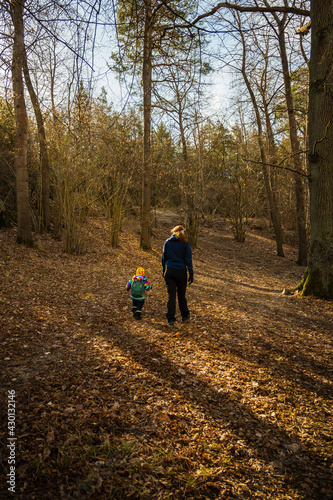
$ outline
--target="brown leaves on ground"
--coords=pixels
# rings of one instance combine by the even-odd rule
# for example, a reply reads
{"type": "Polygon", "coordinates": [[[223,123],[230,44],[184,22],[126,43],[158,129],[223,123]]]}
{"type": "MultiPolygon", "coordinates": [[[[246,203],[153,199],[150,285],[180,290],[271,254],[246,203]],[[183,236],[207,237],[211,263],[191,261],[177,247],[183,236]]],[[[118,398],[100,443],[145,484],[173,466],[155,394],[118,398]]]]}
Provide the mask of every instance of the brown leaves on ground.
{"type": "Polygon", "coordinates": [[[118,250],[109,248],[106,224],[102,219],[89,222],[90,247],[85,255],[79,257],[64,255],[61,243],[46,235],[37,237],[37,249],[27,249],[14,245],[14,231],[1,231],[1,277],[0,300],[1,322],[1,417],[2,439],[1,498],[8,498],[8,429],[7,392],[15,389],[16,417],[16,498],[43,499],[99,498],[182,499],[332,499],[332,343],[333,321],[332,302],[281,295],[282,289],[296,287],[305,270],[295,265],[296,256],[293,247],[286,247],[287,259],[276,258],[274,241],[260,231],[250,233],[245,244],[237,244],[222,224],[203,228],[198,249],[194,251],[195,282],[187,290],[192,319],[184,326],[178,319],[173,330],[166,324],[166,292],[161,272],[160,258],[163,242],[176,219],[169,225],[161,221],[155,231],[152,252],[138,251],[138,236],[134,223],[128,222],[118,250]],[[143,266],[153,288],[146,301],[143,320],[137,321],[131,317],[131,304],[124,286],[138,266],[143,266]]]}

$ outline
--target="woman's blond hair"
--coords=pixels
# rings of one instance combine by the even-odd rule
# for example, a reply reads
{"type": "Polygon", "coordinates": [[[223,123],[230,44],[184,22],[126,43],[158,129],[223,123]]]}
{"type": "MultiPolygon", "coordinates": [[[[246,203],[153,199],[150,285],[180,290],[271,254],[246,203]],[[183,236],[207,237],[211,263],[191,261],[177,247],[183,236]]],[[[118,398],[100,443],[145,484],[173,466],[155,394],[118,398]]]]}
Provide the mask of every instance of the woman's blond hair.
{"type": "Polygon", "coordinates": [[[181,240],[179,241],[185,242],[183,243],[187,242],[187,239],[184,233],[185,230],[183,226],[179,225],[178,225],[172,229],[171,232],[171,233],[177,235],[175,236],[181,240]]]}

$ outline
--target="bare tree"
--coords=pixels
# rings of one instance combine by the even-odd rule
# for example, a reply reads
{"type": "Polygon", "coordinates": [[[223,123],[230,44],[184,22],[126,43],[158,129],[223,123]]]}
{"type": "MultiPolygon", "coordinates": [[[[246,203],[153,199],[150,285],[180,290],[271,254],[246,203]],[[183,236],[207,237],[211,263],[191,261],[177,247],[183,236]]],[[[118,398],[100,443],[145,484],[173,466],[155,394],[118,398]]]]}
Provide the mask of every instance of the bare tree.
{"type": "MultiPolygon", "coordinates": [[[[247,62],[247,55],[248,49],[246,44],[245,37],[242,27],[239,14],[235,13],[237,24],[242,46],[243,53],[242,58],[241,72],[247,89],[249,93],[255,114],[258,133],[258,140],[262,164],[263,175],[268,199],[269,203],[272,221],[275,234],[277,249],[277,255],[284,257],[283,246],[283,234],[275,192],[272,187],[272,183],[270,169],[268,162],[261,115],[256,96],[248,74],[249,69],[247,62]]],[[[266,105],[266,125],[268,125],[268,130],[270,134],[270,143],[272,147],[272,130],[270,126],[269,116],[266,105]]],[[[267,74],[267,67],[268,55],[266,52],[265,57],[265,65],[262,77],[265,78],[267,74]]],[[[262,95],[264,91],[262,86],[262,95]]],[[[263,102],[267,104],[267,100],[263,102]]]]}
{"type": "MultiPolygon", "coordinates": [[[[289,132],[294,173],[296,208],[296,215],[298,235],[298,255],[297,264],[306,266],[308,254],[308,242],[306,224],[306,199],[304,181],[302,160],[300,154],[300,143],[297,131],[297,123],[295,113],[294,99],[292,90],[291,81],[286,44],[286,28],[289,20],[288,13],[283,13],[280,18],[277,12],[272,12],[276,25],[270,23],[278,38],[282,68],[286,103],[289,123],[289,132]]],[[[269,8],[268,0],[264,0],[266,7],[269,8]]]]}
{"type": "Polygon", "coordinates": [[[40,148],[41,174],[41,201],[42,223],[42,229],[45,230],[49,229],[50,223],[50,170],[47,147],[44,120],[41,110],[39,100],[32,83],[28,66],[26,51],[24,48],[23,66],[23,70],[25,81],[33,107],[36,119],[37,125],[40,148]]]}
{"type": "MultiPolygon", "coordinates": [[[[140,246],[144,249],[150,249],[151,185],[151,137],[152,89],[157,83],[152,75],[161,71],[161,66],[170,64],[170,60],[166,61],[166,57],[169,50],[176,58],[177,48],[181,51],[185,38],[174,29],[175,15],[169,4],[164,1],[140,0],[135,0],[131,2],[120,2],[118,12],[118,19],[121,23],[119,29],[122,51],[115,57],[119,68],[126,67],[125,59],[128,65],[136,70],[137,65],[142,68],[143,106],[144,140],[141,225],[140,246]],[[139,46],[143,51],[138,50],[139,46]]],[[[181,12],[181,9],[191,11],[194,2],[178,2],[177,13],[181,12]]],[[[171,6],[175,6],[177,2],[171,2],[171,6]]]]}
{"type": "Polygon", "coordinates": [[[16,179],[17,201],[17,242],[30,246],[33,244],[31,228],[31,222],[29,200],[28,171],[27,164],[27,125],[28,121],[24,93],[23,71],[24,55],[24,29],[23,18],[24,0],[12,0],[10,3],[10,11],[14,32],[13,48],[12,67],[12,75],[15,113],[16,131],[15,158],[16,179]]]}
{"type": "Polygon", "coordinates": [[[190,61],[183,61],[183,65],[178,61],[174,64],[170,63],[163,75],[163,82],[161,86],[155,89],[155,93],[158,97],[157,101],[159,109],[171,118],[176,125],[179,131],[182,158],[181,175],[179,182],[182,194],[183,207],[185,210],[185,221],[186,231],[191,245],[194,249],[197,244],[199,214],[198,196],[195,179],[197,169],[193,164],[189,155],[188,143],[191,132],[195,132],[194,128],[196,119],[196,111],[195,106],[198,95],[198,86],[199,88],[197,69],[190,61]]]}

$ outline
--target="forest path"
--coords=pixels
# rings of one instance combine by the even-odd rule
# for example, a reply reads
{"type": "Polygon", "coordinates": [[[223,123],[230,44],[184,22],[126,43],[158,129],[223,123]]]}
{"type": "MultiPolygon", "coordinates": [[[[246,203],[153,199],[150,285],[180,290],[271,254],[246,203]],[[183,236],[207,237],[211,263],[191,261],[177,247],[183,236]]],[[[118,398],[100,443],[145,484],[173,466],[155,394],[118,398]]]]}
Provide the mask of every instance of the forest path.
{"type": "MultiPolygon", "coordinates": [[[[129,220],[122,235],[120,249],[111,249],[107,242],[107,228],[105,220],[92,220],[87,227],[88,244],[86,255],[70,257],[62,252],[60,243],[46,235],[38,237],[38,249],[25,249],[14,245],[14,231],[0,232],[2,281],[0,290],[2,362],[4,366],[1,383],[5,390],[15,390],[17,413],[17,498],[203,498],[333,499],[332,478],[333,314],[331,302],[281,295],[283,288],[294,288],[305,270],[295,265],[296,251],[287,245],[285,259],[275,256],[275,244],[266,231],[250,232],[245,244],[238,244],[221,222],[202,228],[198,249],[193,251],[194,281],[187,294],[192,317],[189,323],[176,322],[174,329],[170,329],[165,318],[167,296],[160,263],[162,246],[176,220],[171,213],[159,214],[153,238],[153,251],[138,251],[137,223],[129,220]],[[153,289],[147,297],[142,321],[135,321],[131,315],[131,303],[124,286],[138,266],[143,266],[153,289]]],[[[6,451],[4,447],[0,494],[5,491],[6,451]]],[[[5,437],[7,432],[5,415],[1,421],[5,437]]],[[[1,409],[7,408],[6,402],[1,400],[1,409]]]]}

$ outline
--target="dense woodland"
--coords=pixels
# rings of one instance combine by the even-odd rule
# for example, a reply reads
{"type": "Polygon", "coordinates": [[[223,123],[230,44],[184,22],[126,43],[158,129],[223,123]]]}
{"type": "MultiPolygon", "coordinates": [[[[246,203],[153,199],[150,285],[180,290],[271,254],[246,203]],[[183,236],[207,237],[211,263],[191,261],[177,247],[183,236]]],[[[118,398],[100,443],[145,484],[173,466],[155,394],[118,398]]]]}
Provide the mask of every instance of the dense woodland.
{"type": "MultiPolygon", "coordinates": [[[[329,124],[320,119],[322,136],[308,140],[308,122],[315,129],[314,120],[308,120],[310,38],[309,3],[273,8],[267,3],[224,9],[221,3],[211,10],[199,2],[120,2],[111,9],[107,2],[99,5],[79,2],[75,8],[60,2],[41,4],[18,2],[3,2],[2,28],[3,32],[1,113],[3,125],[1,131],[2,170],[1,215],[2,225],[16,221],[18,228],[17,242],[33,244],[31,230],[51,230],[57,235],[64,234],[66,251],[79,253],[83,244],[80,234],[85,218],[95,211],[107,214],[110,219],[112,245],[118,245],[121,222],[130,209],[136,211],[141,221],[140,247],[150,249],[152,209],[163,206],[182,208],[190,241],[195,247],[201,220],[218,212],[229,220],[237,241],[244,241],[249,221],[257,217],[269,218],[274,229],[278,255],[283,256],[284,227],[294,228],[298,238],[298,264],[306,265],[311,247],[308,284],[302,292],[330,297],[332,284],[325,257],[331,250],[331,197],[318,181],[313,197],[321,207],[309,211],[309,181],[316,178],[310,164],[317,163],[317,148],[328,139],[329,124]],[[233,101],[224,116],[212,115],[208,108],[209,78],[220,66],[219,79],[230,74],[235,88],[233,101]],[[95,95],[102,78],[94,78],[94,63],[98,55],[107,51],[105,66],[118,75],[128,93],[127,100],[117,112],[104,87],[95,95]],[[320,235],[310,243],[310,230],[320,235]]],[[[317,166],[329,186],[329,170],[324,172],[317,166]]]]}
{"type": "MultiPolygon", "coordinates": [[[[4,372],[0,375],[3,388],[16,391],[19,420],[16,481],[18,498],[203,498],[332,499],[332,429],[333,160],[332,38],[331,13],[323,0],[271,2],[267,0],[219,3],[208,0],[51,1],[37,0],[0,1],[0,265],[1,272],[0,303],[4,372]],[[170,334],[164,315],[166,299],[159,261],[163,242],[177,223],[184,224],[193,250],[195,280],[188,291],[192,320],[170,334]],[[141,324],[131,321],[124,285],[139,264],[144,266],[154,287],[141,324]],[[222,106],[216,102],[220,86],[226,90],[222,106]]],[[[6,479],[7,451],[2,452],[1,482],[6,479]]],[[[7,413],[1,422],[7,436],[7,413]]],[[[6,451],[6,437],[0,442],[6,451]]]]}
{"type": "Polygon", "coordinates": [[[97,210],[110,218],[110,244],[118,245],[120,224],[130,208],[140,219],[140,248],[150,249],[152,210],[161,206],[182,208],[190,241],[195,247],[202,219],[218,213],[229,220],[236,239],[244,242],[249,221],[259,217],[269,218],[274,229],[278,255],[283,256],[284,228],[294,228],[298,238],[298,264],[309,264],[301,292],[328,298],[332,296],[332,218],[331,173],[328,146],[330,125],[328,81],[321,86],[321,74],[329,78],[330,45],[318,33],[326,30],[326,17],[319,1],[310,43],[310,4],[304,3],[270,7],[269,3],[227,6],[193,1],[176,2],[121,2],[117,4],[80,2],[75,6],[60,2],[2,2],[2,26],[1,153],[2,163],[1,220],[3,225],[17,223],[17,243],[33,244],[32,230],[52,230],[56,236],[64,235],[66,252],[81,253],[83,244],[81,233],[87,216],[97,210]],[[227,112],[213,114],[205,104],[212,89],[209,82],[215,72],[222,81],[227,73],[234,86],[233,99],[227,112]],[[106,92],[101,71],[107,81],[107,69],[117,75],[128,95],[119,112],[106,92]],[[98,62],[102,53],[105,61],[105,67],[98,62]]]}

